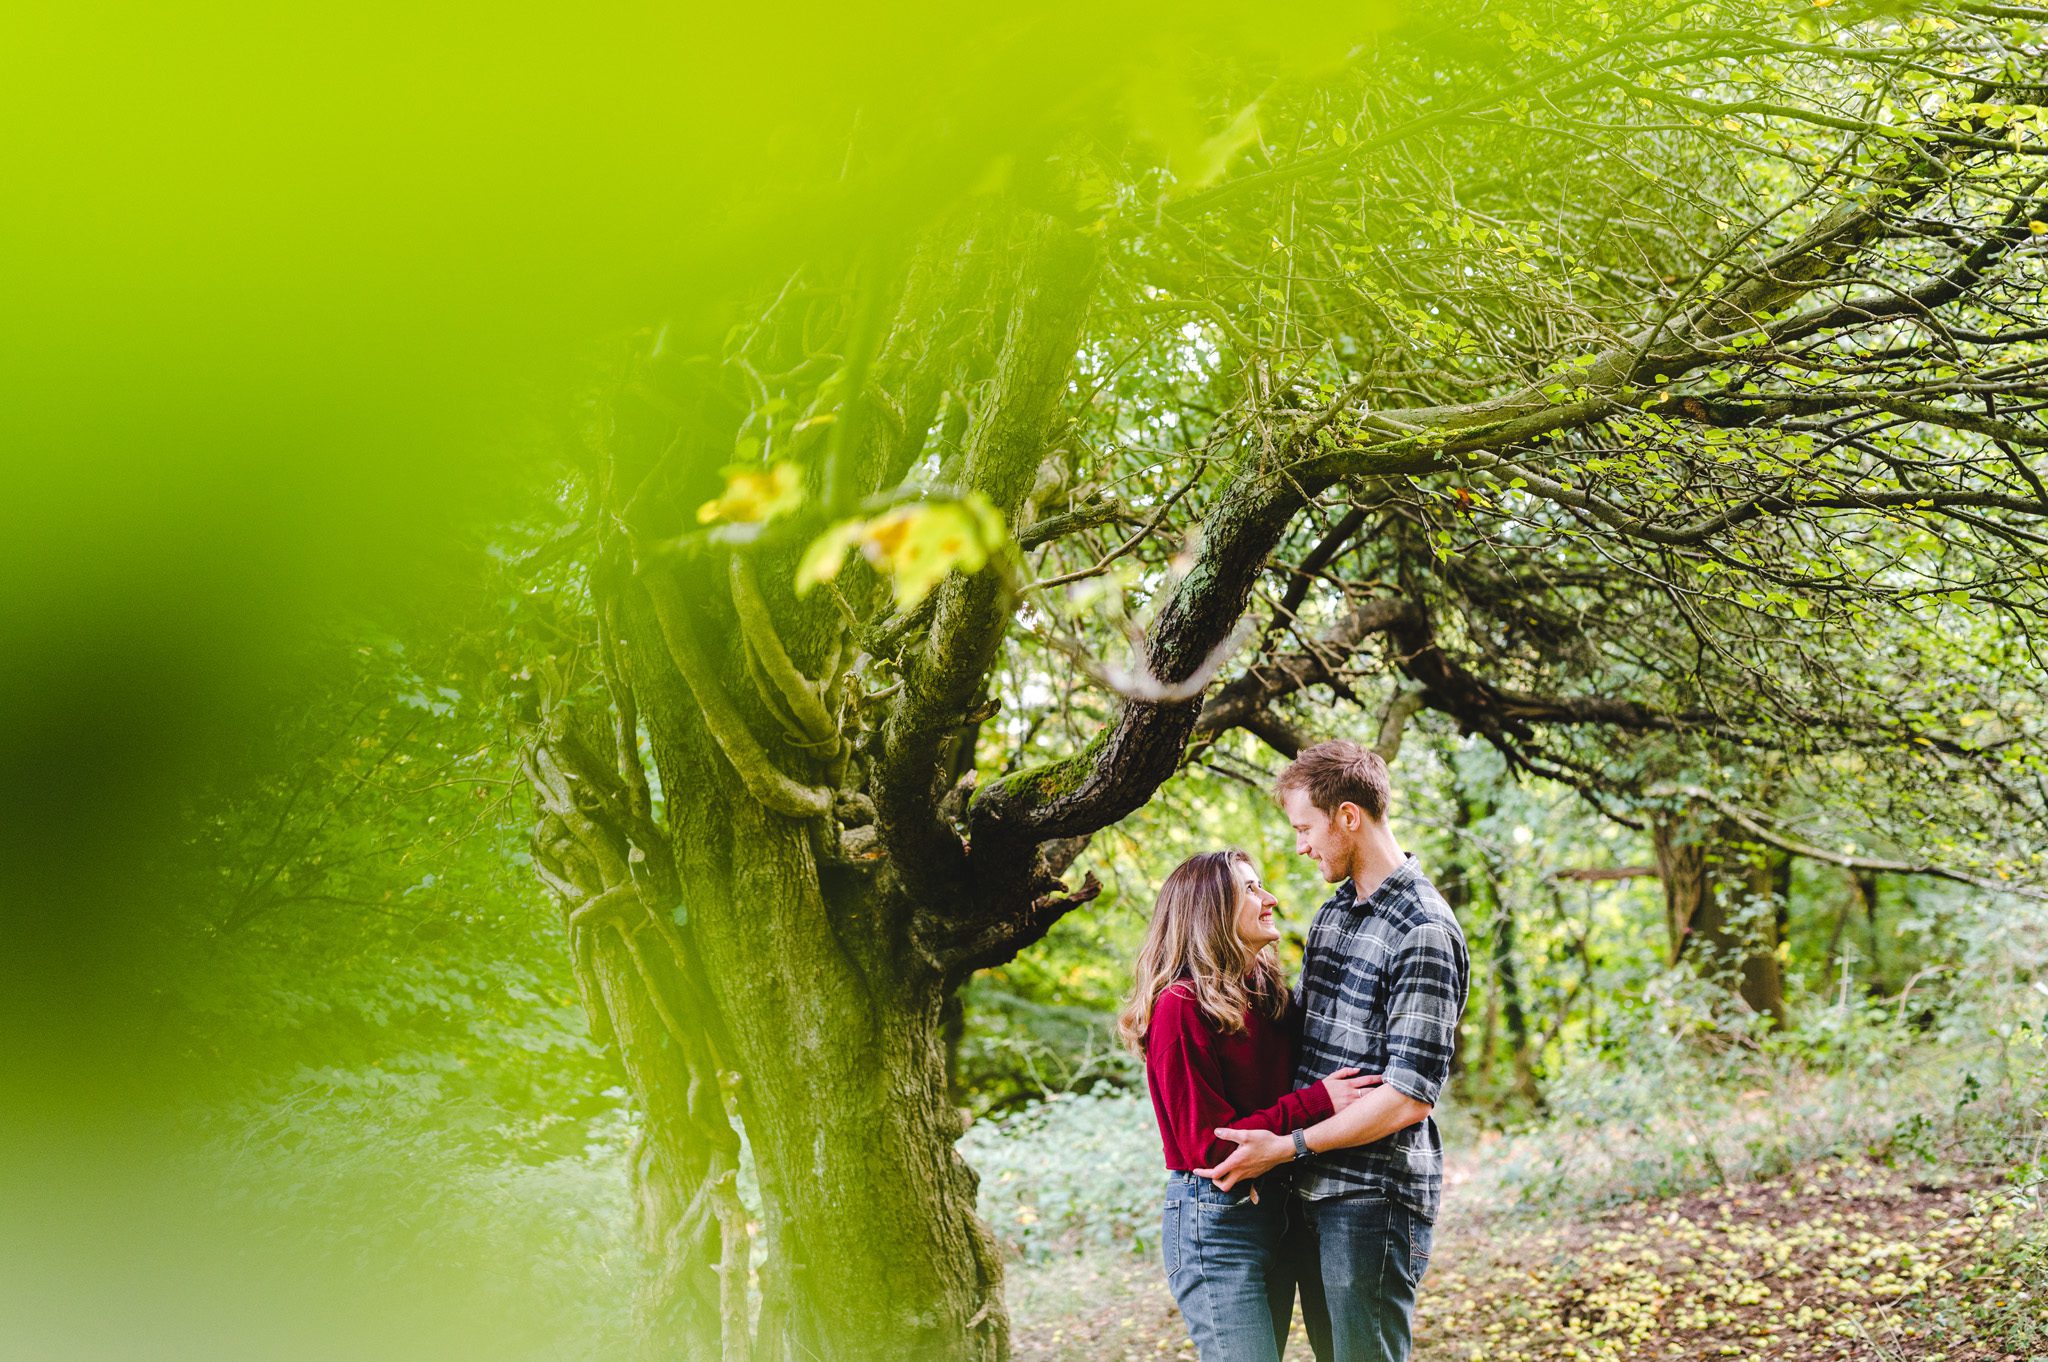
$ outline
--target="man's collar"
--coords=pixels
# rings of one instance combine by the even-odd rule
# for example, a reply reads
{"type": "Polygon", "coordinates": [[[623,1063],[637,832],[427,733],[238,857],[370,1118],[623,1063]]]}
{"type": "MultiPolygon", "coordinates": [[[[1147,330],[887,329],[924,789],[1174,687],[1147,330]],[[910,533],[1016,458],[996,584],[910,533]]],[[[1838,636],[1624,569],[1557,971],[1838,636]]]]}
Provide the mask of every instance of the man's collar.
{"type": "Polygon", "coordinates": [[[1377,884],[1371,894],[1360,900],[1355,880],[1348,878],[1339,885],[1331,903],[1342,912],[1354,909],[1369,910],[1390,890],[1406,882],[1419,873],[1419,862],[1415,852],[1404,852],[1401,862],[1377,884]]]}

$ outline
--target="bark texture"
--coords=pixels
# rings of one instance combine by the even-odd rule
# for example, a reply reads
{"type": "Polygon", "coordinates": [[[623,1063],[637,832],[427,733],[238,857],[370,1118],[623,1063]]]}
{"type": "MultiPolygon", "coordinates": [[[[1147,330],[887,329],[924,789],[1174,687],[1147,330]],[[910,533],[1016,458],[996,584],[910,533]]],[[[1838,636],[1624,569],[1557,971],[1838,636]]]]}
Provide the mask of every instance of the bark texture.
{"type": "Polygon", "coordinates": [[[1783,1026],[1787,1019],[1779,945],[1782,938],[1782,907],[1788,885],[1789,859],[1775,850],[1742,854],[1729,845],[1725,826],[1664,818],[1652,826],[1656,861],[1664,892],[1670,963],[1690,960],[1703,976],[1726,983],[1752,1010],[1783,1026]]]}
{"type": "MultiPolygon", "coordinates": [[[[971,868],[950,791],[979,718],[983,681],[1010,620],[1012,579],[1000,572],[949,575],[919,610],[892,618],[871,575],[801,598],[793,590],[797,555],[809,535],[690,539],[713,452],[687,458],[661,389],[697,379],[641,358],[599,412],[590,490],[598,521],[591,591],[599,638],[563,651],[528,720],[528,773],[541,807],[535,862],[565,911],[593,1031],[617,1047],[646,1126],[633,1166],[647,1262],[640,1323],[649,1355],[747,1362],[994,1362],[1009,1351],[998,1249],[975,1213],[976,1177],[953,1148],[965,1125],[948,1083],[957,986],[977,961],[1002,957],[1089,891],[1064,896],[1058,876],[1079,846],[1040,848],[971,868]],[[899,679],[871,695],[850,674],[859,655],[899,679]],[[742,1129],[761,1205],[738,1199],[742,1129]]],[[[810,450],[820,504],[887,496],[939,426],[956,492],[984,497],[1014,532],[1065,393],[1098,244],[1043,214],[977,212],[922,245],[894,276],[863,283],[895,294],[894,320],[870,298],[857,304],[840,343],[864,354],[860,392],[810,425],[826,443],[810,450]]],[[[786,339],[801,352],[815,339],[800,325],[786,339]]]]}

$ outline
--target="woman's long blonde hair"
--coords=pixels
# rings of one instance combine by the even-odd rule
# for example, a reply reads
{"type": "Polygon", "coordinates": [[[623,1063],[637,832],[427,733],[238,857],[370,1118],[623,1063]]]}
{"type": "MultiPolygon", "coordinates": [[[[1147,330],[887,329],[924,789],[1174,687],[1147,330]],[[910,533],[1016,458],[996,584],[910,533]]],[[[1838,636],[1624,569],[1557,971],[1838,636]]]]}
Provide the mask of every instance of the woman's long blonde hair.
{"type": "Polygon", "coordinates": [[[1236,933],[1235,918],[1241,890],[1233,867],[1253,864],[1247,854],[1235,848],[1195,855],[1176,868],[1163,883],[1136,963],[1134,988],[1118,1019],[1118,1034],[1129,1050],[1141,1052],[1159,994],[1174,983],[1185,979],[1201,1012],[1220,1032],[1243,1033],[1249,1007],[1275,1020],[1284,1015],[1289,995],[1276,956],[1269,946],[1255,951],[1236,933]]]}

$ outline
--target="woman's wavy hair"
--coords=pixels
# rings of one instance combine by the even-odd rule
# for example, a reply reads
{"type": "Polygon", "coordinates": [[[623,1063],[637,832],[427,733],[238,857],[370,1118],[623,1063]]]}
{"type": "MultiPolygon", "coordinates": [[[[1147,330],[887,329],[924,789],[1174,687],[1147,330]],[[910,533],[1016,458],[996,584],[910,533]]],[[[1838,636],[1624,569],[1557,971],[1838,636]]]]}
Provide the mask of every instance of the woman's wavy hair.
{"type": "Polygon", "coordinates": [[[1236,933],[1234,921],[1240,890],[1233,866],[1252,863],[1248,854],[1234,848],[1195,855],[1176,868],[1163,883],[1136,963],[1134,989],[1118,1018],[1118,1033],[1125,1046],[1140,1053],[1159,995],[1172,984],[1185,979],[1201,1012],[1220,1032],[1234,1034],[1245,1031],[1247,1010],[1253,1007],[1276,1020],[1285,1014],[1289,994],[1276,956],[1270,946],[1254,951],[1236,933]]]}

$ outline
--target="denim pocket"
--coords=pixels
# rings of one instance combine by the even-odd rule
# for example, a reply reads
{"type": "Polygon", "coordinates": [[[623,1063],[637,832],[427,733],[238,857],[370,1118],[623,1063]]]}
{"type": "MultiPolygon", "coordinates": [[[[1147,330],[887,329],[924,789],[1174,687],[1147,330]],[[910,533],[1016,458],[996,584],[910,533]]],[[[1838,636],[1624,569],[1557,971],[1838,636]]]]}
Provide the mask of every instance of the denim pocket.
{"type": "Polygon", "coordinates": [[[1195,1200],[1199,1205],[1215,1209],[1225,1209],[1252,1204],[1249,1191],[1250,1183],[1242,1183],[1229,1191],[1219,1190],[1212,1182],[1204,1181],[1195,1190],[1195,1200]]]}
{"type": "Polygon", "coordinates": [[[1433,1245],[1433,1224],[1409,1211],[1406,1216],[1408,1223],[1408,1242],[1409,1274],[1411,1284],[1419,1285],[1427,1270],[1433,1245]]]}
{"type": "Polygon", "coordinates": [[[1163,1263],[1169,1277],[1179,1270],[1181,1263],[1181,1245],[1180,1226],[1183,1204],[1180,1199],[1170,1199],[1165,1203],[1162,1218],[1161,1243],[1163,1263]]]}

